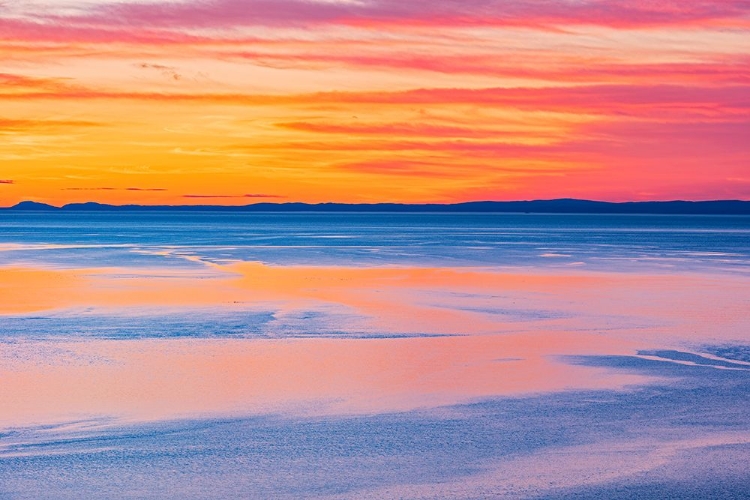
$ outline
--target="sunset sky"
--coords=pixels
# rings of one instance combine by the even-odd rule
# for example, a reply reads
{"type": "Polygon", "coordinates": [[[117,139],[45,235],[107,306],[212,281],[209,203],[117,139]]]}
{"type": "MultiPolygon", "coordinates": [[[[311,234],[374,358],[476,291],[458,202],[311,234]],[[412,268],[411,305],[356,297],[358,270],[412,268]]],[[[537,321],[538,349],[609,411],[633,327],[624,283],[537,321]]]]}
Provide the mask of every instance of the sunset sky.
{"type": "Polygon", "coordinates": [[[84,201],[154,204],[247,204],[261,201],[352,202],[450,202],[571,197],[604,200],[750,199],[750,0],[437,0],[421,2],[404,0],[0,0],[0,206],[31,200],[58,205],[84,201]]]}

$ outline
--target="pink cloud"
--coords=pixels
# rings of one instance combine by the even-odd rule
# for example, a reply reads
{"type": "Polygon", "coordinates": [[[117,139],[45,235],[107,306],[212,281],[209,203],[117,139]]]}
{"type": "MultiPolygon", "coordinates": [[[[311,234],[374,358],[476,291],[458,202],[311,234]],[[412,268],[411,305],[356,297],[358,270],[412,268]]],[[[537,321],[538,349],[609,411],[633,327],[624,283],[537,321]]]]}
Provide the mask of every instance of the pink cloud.
{"type": "Polygon", "coordinates": [[[665,0],[658,2],[643,0],[587,0],[572,2],[548,0],[433,0],[428,4],[398,0],[371,0],[360,2],[318,2],[299,0],[215,0],[183,2],[171,4],[157,3],[124,3],[101,7],[93,11],[87,21],[108,20],[107,24],[122,24],[164,27],[228,27],[248,25],[306,25],[324,23],[355,24],[387,24],[392,23],[461,25],[519,25],[536,27],[578,24],[605,25],[627,27],[699,23],[723,20],[749,21],[750,5],[746,0],[704,0],[692,2],[665,0]]]}
{"type": "MultiPolygon", "coordinates": [[[[324,104],[344,108],[361,105],[422,106],[456,104],[536,110],[627,116],[662,120],[711,119],[726,120],[734,116],[741,120],[750,109],[750,85],[703,86],[665,85],[595,85],[564,87],[527,88],[523,87],[470,89],[460,88],[420,89],[390,92],[326,92],[309,94],[283,95],[160,93],[102,91],[66,85],[48,89],[32,81],[32,87],[17,91],[7,94],[0,93],[0,99],[129,99],[149,101],[210,102],[257,106],[274,105],[318,106],[324,104]]],[[[296,124],[298,128],[316,126],[296,124]]]]}
{"type": "Polygon", "coordinates": [[[536,109],[585,111],[590,110],[610,111],[630,107],[640,107],[644,114],[650,114],[648,107],[658,104],[667,104],[671,107],[682,104],[688,111],[701,104],[723,106],[746,110],[750,107],[747,97],[750,86],[739,85],[716,87],[667,85],[592,85],[579,87],[503,88],[466,89],[462,88],[418,89],[399,92],[336,92],[316,94],[315,99],[326,102],[381,104],[435,104],[442,103],[511,106],[523,109],[536,109]]]}
{"type": "MultiPolygon", "coordinates": [[[[264,145],[270,149],[308,151],[334,151],[407,152],[411,151],[483,156],[508,157],[542,157],[546,155],[595,154],[602,158],[654,158],[700,158],[704,160],[736,157],[750,160],[750,151],[747,147],[747,132],[750,128],[750,121],[663,122],[604,119],[597,122],[581,125],[570,131],[568,137],[557,142],[541,145],[532,145],[509,142],[465,140],[437,140],[418,136],[406,136],[372,139],[365,137],[359,138],[355,135],[342,140],[318,140],[271,143],[264,145]]],[[[263,145],[253,144],[249,148],[258,149],[263,145]]]]}
{"type": "Polygon", "coordinates": [[[596,61],[583,57],[563,56],[556,53],[513,55],[507,54],[502,58],[489,54],[461,54],[457,55],[435,54],[426,55],[397,52],[368,53],[356,52],[332,52],[323,47],[320,51],[304,50],[297,52],[280,53],[276,51],[224,53],[220,55],[250,60],[255,64],[279,68],[297,67],[318,69],[339,66],[371,69],[375,68],[418,71],[451,74],[469,74],[545,80],[556,82],[571,82],[646,83],[655,81],[706,84],[750,83],[750,57],[737,57],[732,60],[651,64],[623,63],[596,61]]]}
{"type": "Polygon", "coordinates": [[[44,42],[59,43],[106,43],[121,42],[135,44],[157,44],[164,45],[193,43],[210,40],[208,38],[169,30],[129,26],[111,22],[104,17],[91,24],[83,17],[52,18],[40,12],[31,19],[4,19],[0,17],[0,32],[2,32],[4,41],[44,42]]]}
{"type": "Polygon", "coordinates": [[[428,4],[398,0],[367,0],[360,2],[318,2],[306,0],[221,0],[203,1],[193,0],[173,3],[124,1],[120,3],[95,6],[82,14],[62,15],[26,9],[26,19],[6,19],[0,22],[0,28],[7,39],[78,41],[159,41],[163,43],[187,41],[192,35],[183,33],[185,29],[227,29],[252,26],[310,27],[323,24],[392,26],[519,26],[546,29],[574,25],[596,25],[631,28],[677,25],[704,25],[750,26],[750,3],[746,0],[707,0],[693,1],[663,0],[658,2],[643,0],[584,0],[573,2],[554,0],[434,0],[428,4]]]}

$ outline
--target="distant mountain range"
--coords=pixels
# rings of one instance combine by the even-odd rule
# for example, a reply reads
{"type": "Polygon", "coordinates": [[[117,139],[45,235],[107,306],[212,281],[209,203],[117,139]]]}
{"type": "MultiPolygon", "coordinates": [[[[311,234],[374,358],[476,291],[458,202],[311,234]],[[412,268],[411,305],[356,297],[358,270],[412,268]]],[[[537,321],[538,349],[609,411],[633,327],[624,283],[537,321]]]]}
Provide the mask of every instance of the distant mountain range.
{"type": "Polygon", "coordinates": [[[259,203],[241,206],[205,205],[109,205],[92,202],[70,204],[60,207],[29,201],[22,202],[12,207],[0,209],[6,211],[47,211],[51,212],[96,211],[171,211],[254,212],[391,212],[426,213],[433,212],[490,213],[562,213],[585,214],[694,214],[717,215],[750,215],[750,201],[730,200],[704,201],[658,201],[617,203],[572,199],[556,199],[552,200],[517,201],[481,201],[450,204],[407,204],[387,203],[363,204],[322,203],[318,204],[296,203],[259,203]]]}

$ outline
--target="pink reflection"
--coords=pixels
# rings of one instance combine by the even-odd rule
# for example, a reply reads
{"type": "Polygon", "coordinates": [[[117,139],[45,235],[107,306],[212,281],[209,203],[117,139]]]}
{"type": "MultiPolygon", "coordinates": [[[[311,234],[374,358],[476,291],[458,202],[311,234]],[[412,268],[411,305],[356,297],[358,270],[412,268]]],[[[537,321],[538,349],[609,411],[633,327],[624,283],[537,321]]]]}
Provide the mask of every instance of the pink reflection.
{"type": "Polygon", "coordinates": [[[287,312],[330,307],[352,312],[354,328],[381,333],[457,334],[461,336],[423,338],[243,340],[164,340],[0,343],[0,426],[16,426],[106,415],[142,420],[201,415],[259,414],[277,411],[304,414],[378,413],[455,404],[489,397],[578,389],[618,389],[650,380],[605,369],[567,365],[556,357],[567,355],[631,355],[642,349],[672,348],[689,342],[743,338],[750,323],[744,312],[750,284],[742,277],[695,275],[658,275],[575,273],[511,273],[469,268],[393,268],[275,267],[252,263],[213,267],[211,276],[159,271],[157,275],[112,269],[79,270],[0,269],[0,315],[73,307],[116,308],[119,315],[162,307],[277,311],[277,320],[287,312]]]}
{"type": "Polygon", "coordinates": [[[335,414],[392,412],[460,403],[496,395],[515,395],[574,389],[614,389],[649,381],[644,377],[557,362],[550,356],[570,354],[632,354],[632,344],[590,334],[542,332],[522,335],[350,340],[312,339],[272,340],[155,340],[72,342],[55,344],[56,356],[51,356],[39,342],[0,346],[4,367],[0,375],[0,426],[12,426],[106,415],[138,420],[162,419],[201,415],[258,414],[281,411],[294,414],[335,414]]]}

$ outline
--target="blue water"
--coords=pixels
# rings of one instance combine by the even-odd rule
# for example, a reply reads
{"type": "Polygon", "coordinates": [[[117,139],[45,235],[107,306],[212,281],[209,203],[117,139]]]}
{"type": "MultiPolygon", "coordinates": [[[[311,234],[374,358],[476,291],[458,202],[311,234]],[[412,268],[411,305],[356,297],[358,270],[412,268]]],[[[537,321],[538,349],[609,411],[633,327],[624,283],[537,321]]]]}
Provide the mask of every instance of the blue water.
{"type": "MultiPolygon", "coordinates": [[[[725,309],[743,342],[690,346],[703,354],[672,349],[636,352],[631,356],[593,355],[565,357],[561,363],[660,377],[661,383],[617,391],[575,391],[496,398],[446,407],[372,415],[311,417],[284,415],[190,418],[159,422],[119,424],[115,416],[93,416],[90,420],[0,429],[0,499],[155,498],[543,498],[744,499],[750,491],[750,414],[747,408],[750,378],[750,331],[745,332],[745,308],[725,309]],[[534,469],[549,481],[534,483],[534,469]]],[[[472,266],[542,271],[564,270],[656,274],[708,273],[719,289],[731,279],[750,277],[750,216],[714,216],[463,214],[373,214],[71,213],[7,212],[0,212],[0,266],[149,269],[154,277],[164,268],[211,274],[210,262],[258,261],[275,265],[406,266],[472,266]]],[[[319,306],[283,312],[263,307],[115,310],[83,307],[0,316],[0,346],[7,347],[6,360],[31,352],[26,371],[76,361],[55,352],[58,339],[92,340],[126,339],[134,344],[152,336],[171,342],[227,338],[243,339],[317,336],[367,340],[388,335],[388,331],[362,330],[353,311],[319,306]]],[[[562,290],[556,307],[530,299],[526,305],[504,296],[419,296],[419,301],[445,308],[466,308],[468,303],[515,332],[580,324],[604,336],[665,326],[628,310],[628,305],[608,315],[596,310],[577,310],[578,318],[564,307],[578,299],[562,290]]],[[[709,325],[692,315],[674,328],[713,333],[709,325]]]]}
{"type": "Polygon", "coordinates": [[[530,267],[578,267],[602,271],[652,270],[673,271],[697,270],[747,272],[750,267],[750,216],[576,215],[490,214],[406,214],[236,213],[232,214],[183,212],[119,213],[86,212],[78,213],[0,212],[0,244],[19,245],[0,252],[0,265],[42,264],[65,267],[110,266],[160,267],[167,266],[194,267],[184,256],[197,256],[212,262],[259,261],[270,264],[343,265],[361,266],[384,265],[530,267]]]}
{"type": "MultiPolygon", "coordinates": [[[[670,376],[681,374],[686,381],[675,386],[656,387],[624,393],[584,392],[502,399],[442,409],[393,414],[337,418],[291,419],[273,416],[242,419],[203,419],[110,428],[107,421],[78,422],[71,426],[21,430],[0,437],[0,490],[0,499],[209,498],[305,498],[522,499],[703,499],[746,500],[750,478],[750,444],[686,447],[673,455],[661,452],[655,459],[649,453],[702,434],[724,431],[747,434],[750,418],[743,400],[750,390],[748,372],[721,371],[650,362],[644,369],[670,376]],[[511,474],[493,473],[493,467],[548,452],[559,460],[539,463],[540,475],[560,466],[557,481],[526,487],[511,474]],[[588,457],[588,449],[599,444],[613,455],[604,460],[588,457]],[[567,476],[559,461],[573,466],[567,476]],[[622,464],[636,472],[618,471],[622,464]]],[[[597,360],[599,365],[636,365],[639,360],[597,360]]],[[[534,476],[533,459],[528,474],[534,476]]]]}

